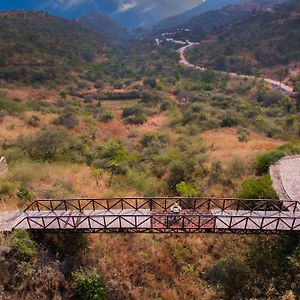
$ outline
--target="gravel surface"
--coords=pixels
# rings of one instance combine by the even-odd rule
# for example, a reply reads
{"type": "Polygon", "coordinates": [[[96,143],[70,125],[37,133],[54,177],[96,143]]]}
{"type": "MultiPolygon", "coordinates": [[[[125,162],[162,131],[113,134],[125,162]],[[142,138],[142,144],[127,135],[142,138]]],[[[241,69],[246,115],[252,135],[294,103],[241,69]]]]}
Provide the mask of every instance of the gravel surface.
{"type": "Polygon", "coordinates": [[[287,200],[291,200],[300,202],[300,155],[294,156],[286,157],[278,161],[275,165],[270,168],[270,172],[272,179],[274,187],[280,199],[284,201],[287,200]]]}

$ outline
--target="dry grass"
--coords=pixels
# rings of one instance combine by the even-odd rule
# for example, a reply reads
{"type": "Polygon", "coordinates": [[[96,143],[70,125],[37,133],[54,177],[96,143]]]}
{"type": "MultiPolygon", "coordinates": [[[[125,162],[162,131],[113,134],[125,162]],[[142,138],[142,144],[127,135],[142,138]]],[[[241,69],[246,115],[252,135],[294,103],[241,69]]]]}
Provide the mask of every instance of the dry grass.
{"type": "Polygon", "coordinates": [[[33,134],[40,130],[41,128],[50,124],[57,118],[57,114],[44,114],[40,112],[34,112],[28,111],[30,112],[24,112],[21,117],[19,116],[6,116],[1,119],[0,124],[0,142],[6,141],[10,142],[16,139],[20,135],[28,135],[33,134]],[[28,125],[28,121],[33,115],[38,117],[40,120],[39,126],[35,128],[28,125]]]}
{"type": "Polygon", "coordinates": [[[24,102],[28,102],[28,101],[33,99],[46,101],[50,103],[52,103],[56,101],[59,97],[59,92],[55,90],[49,90],[45,88],[41,88],[35,89],[28,87],[23,86],[25,87],[6,88],[2,88],[1,91],[5,93],[8,99],[9,98],[15,98],[24,102]]]}
{"type": "Polygon", "coordinates": [[[227,162],[234,157],[239,157],[247,161],[251,161],[255,155],[262,151],[278,147],[284,143],[282,140],[268,138],[262,135],[250,131],[249,142],[239,142],[237,133],[236,129],[232,128],[224,128],[226,129],[210,130],[205,132],[201,135],[205,142],[210,146],[210,151],[208,152],[210,160],[219,160],[226,163],[227,162]]]}
{"type": "Polygon", "coordinates": [[[201,273],[217,259],[227,256],[229,254],[240,253],[245,250],[247,244],[250,239],[242,237],[230,235],[227,236],[215,235],[131,235],[91,235],[90,238],[92,251],[89,257],[90,262],[104,277],[113,296],[117,299],[191,299],[218,299],[217,294],[209,288],[205,282],[201,277],[201,273]],[[226,252],[223,251],[226,246],[226,252]]]}

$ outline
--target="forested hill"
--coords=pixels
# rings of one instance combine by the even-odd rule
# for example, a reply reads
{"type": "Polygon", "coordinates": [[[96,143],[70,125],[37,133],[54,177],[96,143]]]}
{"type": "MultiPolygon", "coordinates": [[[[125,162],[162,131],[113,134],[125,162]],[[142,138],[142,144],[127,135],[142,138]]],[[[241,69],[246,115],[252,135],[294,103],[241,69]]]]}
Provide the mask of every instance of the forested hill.
{"type": "Polygon", "coordinates": [[[130,37],[129,33],[126,28],[123,27],[119,24],[109,17],[104,15],[97,12],[95,13],[90,13],[77,19],[76,21],[80,24],[88,29],[96,32],[99,33],[104,36],[109,40],[115,41],[118,42],[127,42],[130,37]]]}
{"type": "Polygon", "coordinates": [[[6,13],[0,13],[0,79],[11,80],[17,80],[23,77],[39,81],[55,78],[62,68],[72,68],[82,63],[92,61],[106,52],[108,43],[105,38],[100,35],[83,28],[75,22],[52,16],[42,12],[17,11],[6,13]]]}
{"type": "Polygon", "coordinates": [[[255,12],[248,16],[237,22],[223,27],[208,34],[202,44],[188,53],[188,58],[194,63],[200,65],[204,65],[221,70],[234,71],[252,74],[258,67],[270,68],[279,65],[287,67],[291,63],[295,67],[300,60],[300,2],[297,0],[292,0],[287,3],[276,6],[273,11],[261,12],[255,12]]]}

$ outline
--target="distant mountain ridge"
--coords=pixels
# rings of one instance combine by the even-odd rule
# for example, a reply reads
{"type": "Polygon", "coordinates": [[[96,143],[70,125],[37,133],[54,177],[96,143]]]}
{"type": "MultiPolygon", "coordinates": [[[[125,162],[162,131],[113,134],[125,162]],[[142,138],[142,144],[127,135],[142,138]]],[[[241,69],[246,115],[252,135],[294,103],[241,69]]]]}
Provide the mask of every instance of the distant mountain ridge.
{"type": "Polygon", "coordinates": [[[236,4],[238,4],[246,0],[203,0],[201,4],[196,7],[181,14],[176,16],[172,16],[163,20],[159,22],[154,26],[157,31],[171,30],[182,26],[191,18],[205,13],[209,11],[220,9],[229,5],[236,4]]]}
{"type": "Polygon", "coordinates": [[[201,28],[205,32],[217,27],[233,22],[237,21],[242,18],[251,14],[255,10],[263,11],[267,11],[271,10],[275,6],[282,3],[288,0],[245,0],[238,4],[232,4],[221,9],[208,11],[205,13],[191,18],[181,26],[192,30],[201,28]]]}
{"type": "Polygon", "coordinates": [[[100,34],[110,40],[117,42],[127,42],[130,37],[128,30],[115,21],[109,17],[105,15],[96,12],[94,13],[90,13],[83,16],[75,20],[76,22],[90,30],[100,34]]]}

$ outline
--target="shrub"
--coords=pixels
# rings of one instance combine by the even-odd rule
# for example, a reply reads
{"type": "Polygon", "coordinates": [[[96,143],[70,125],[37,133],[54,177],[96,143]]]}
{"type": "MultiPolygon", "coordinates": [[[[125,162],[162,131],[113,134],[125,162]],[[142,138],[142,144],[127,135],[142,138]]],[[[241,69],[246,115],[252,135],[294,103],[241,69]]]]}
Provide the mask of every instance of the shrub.
{"type": "Polygon", "coordinates": [[[28,190],[29,189],[23,186],[22,185],[17,193],[18,198],[22,200],[32,201],[34,198],[34,194],[28,190]]]}
{"type": "Polygon", "coordinates": [[[144,78],[143,84],[144,86],[148,86],[154,89],[156,86],[157,82],[155,78],[146,78],[145,80],[144,78]]]}
{"type": "Polygon", "coordinates": [[[245,181],[242,185],[241,189],[238,193],[238,197],[244,199],[278,199],[278,197],[272,185],[272,181],[270,176],[269,175],[265,175],[260,178],[256,179],[249,179],[245,181]]]}
{"type": "Polygon", "coordinates": [[[210,171],[210,175],[211,181],[216,182],[217,182],[222,178],[223,172],[223,166],[221,162],[222,161],[216,160],[218,161],[213,161],[211,167],[210,171]]]}
{"type": "Polygon", "coordinates": [[[163,134],[157,133],[147,133],[145,134],[144,134],[140,142],[141,146],[145,148],[148,147],[162,147],[162,146],[167,144],[169,139],[168,140],[168,135],[161,133],[163,134]]]}
{"type": "Polygon", "coordinates": [[[5,195],[10,195],[10,196],[14,195],[15,191],[16,191],[16,187],[14,183],[7,181],[3,181],[1,185],[0,194],[5,195]]]}
{"type": "Polygon", "coordinates": [[[68,133],[64,129],[57,127],[49,127],[38,132],[36,136],[32,137],[33,136],[24,137],[26,138],[20,137],[18,143],[24,151],[28,153],[32,157],[37,158],[41,158],[45,160],[53,159],[57,153],[60,148],[64,145],[68,138],[68,133]]]}
{"type": "Polygon", "coordinates": [[[186,158],[179,161],[177,161],[173,162],[170,168],[170,172],[168,180],[169,189],[176,190],[176,185],[180,183],[189,179],[190,178],[195,167],[195,163],[192,159],[186,158]]]}
{"type": "Polygon", "coordinates": [[[129,124],[142,125],[147,122],[147,116],[145,114],[141,114],[140,115],[136,115],[128,116],[130,117],[126,118],[126,122],[129,124]]]}
{"type": "Polygon", "coordinates": [[[160,109],[162,111],[166,111],[171,109],[174,108],[175,104],[173,101],[169,100],[170,101],[165,101],[161,104],[160,109]]]}
{"type": "Polygon", "coordinates": [[[37,252],[37,246],[35,242],[31,240],[29,233],[26,231],[20,230],[16,230],[18,231],[14,231],[10,237],[10,243],[12,247],[14,253],[17,259],[21,261],[28,261],[32,259],[37,252]]]}
{"type": "Polygon", "coordinates": [[[236,157],[229,162],[229,166],[228,171],[230,177],[235,178],[240,178],[245,174],[246,168],[245,162],[240,158],[236,157]]]}
{"type": "Polygon", "coordinates": [[[247,133],[245,132],[241,132],[240,134],[239,132],[238,138],[239,142],[245,142],[245,143],[249,141],[249,138],[247,133]]]}
{"type": "Polygon", "coordinates": [[[27,121],[27,123],[28,125],[35,128],[39,126],[40,122],[40,118],[38,116],[34,115],[27,121]]]}
{"type": "Polygon", "coordinates": [[[204,274],[204,278],[209,282],[224,290],[226,299],[240,299],[244,297],[238,296],[240,292],[246,283],[247,279],[248,270],[246,266],[237,258],[232,257],[227,259],[218,261],[215,265],[205,270],[204,274]]]}
{"type": "Polygon", "coordinates": [[[113,120],[114,116],[111,110],[107,108],[103,108],[103,109],[100,115],[100,120],[106,123],[107,123],[112,120],[113,120]]]}
{"type": "Polygon", "coordinates": [[[284,151],[280,150],[271,150],[258,155],[255,161],[254,166],[258,175],[260,175],[268,173],[269,167],[276,162],[285,155],[284,151]]]}
{"type": "Polygon", "coordinates": [[[141,102],[147,104],[156,104],[160,102],[161,101],[161,97],[156,93],[150,92],[144,92],[143,94],[142,92],[141,98],[141,102]]]}
{"type": "Polygon", "coordinates": [[[65,127],[68,129],[72,129],[76,127],[78,125],[78,121],[75,115],[70,111],[64,111],[58,118],[55,123],[55,124],[64,126],[65,127]]]}
{"type": "Polygon", "coordinates": [[[81,300],[103,300],[108,298],[107,295],[107,291],[102,281],[97,273],[92,273],[88,274],[86,273],[82,270],[75,272],[71,275],[73,275],[73,288],[76,299],[81,300]]]}
{"type": "Polygon", "coordinates": [[[147,117],[142,107],[138,105],[130,107],[125,107],[122,113],[122,118],[125,119],[126,122],[130,124],[134,124],[141,125],[147,122],[147,117]]]}
{"type": "Polygon", "coordinates": [[[183,181],[176,185],[176,191],[181,195],[179,196],[190,197],[194,197],[198,195],[199,194],[197,190],[194,186],[187,183],[183,181]]]}
{"type": "Polygon", "coordinates": [[[277,104],[282,100],[283,96],[281,92],[279,91],[275,91],[274,89],[274,91],[259,93],[257,99],[259,103],[260,101],[263,105],[268,106],[272,105],[277,104]]]}
{"type": "Polygon", "coordinates": [[[234,116],[230,115],[232,114],[227,114],[227,116],[226,114],[222,120],[221,125],[221,127],[233,127],[238,125],[240,121],[234,116]]]}

